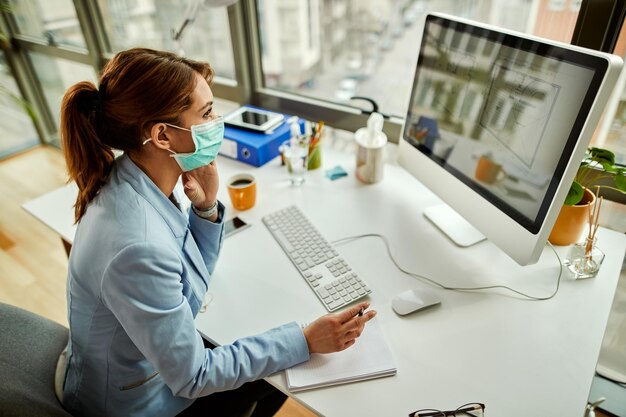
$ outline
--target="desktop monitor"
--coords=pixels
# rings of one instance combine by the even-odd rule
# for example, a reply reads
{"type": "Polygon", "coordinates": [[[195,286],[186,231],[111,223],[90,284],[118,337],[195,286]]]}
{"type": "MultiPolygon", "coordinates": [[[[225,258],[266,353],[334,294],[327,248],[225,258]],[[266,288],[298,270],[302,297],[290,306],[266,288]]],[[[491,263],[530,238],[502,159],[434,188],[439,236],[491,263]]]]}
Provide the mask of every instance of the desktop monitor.
{"type": "Polygon", "coordinates": [[[443,200],[445,204],[427,209],[424,214],[461,246],[469,245],[486,237],[521,265],[534,263],[538,260],[622,66],[621,58],[611,55],[441,14],[429,14],[426,19],[408,111],[398,151],[398,163],[443,200]]]}

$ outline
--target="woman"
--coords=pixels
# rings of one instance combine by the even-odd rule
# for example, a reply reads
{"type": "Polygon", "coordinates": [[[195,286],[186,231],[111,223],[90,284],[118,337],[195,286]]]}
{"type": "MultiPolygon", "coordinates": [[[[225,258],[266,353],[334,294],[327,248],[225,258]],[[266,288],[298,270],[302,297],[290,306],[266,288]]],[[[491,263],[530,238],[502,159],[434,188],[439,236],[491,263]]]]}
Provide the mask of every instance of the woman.
{"type": "Polygon", "coordinates": [[[193,323],[202,303],[223,241],[224,206],[216,200],[219,182],[215,159],[223,134],[223,121],[213,113],[213,96],[209,86],[214,73],[208,64],[178,57],[174,54],[145,49],[133,49],[119,53],[105,66],[97,88],[90,82],[77,83],[66,92],[62,103],[61,138],[70,177],[80,188],[74,211],[78,226],[70,258],[67,288],[70,330],[63,393],[63,405],[75,415],[170,416],[198,411],[205,415],[228,415],[239,412],[254,401],[259,401],[254,415],[273,415],[284,399],[261,378],[309,359],[309,354],[339,351],[353,344],[374,311],[355,317],[366,302],[342,313],[325,315],[303,329],[294,322],[214,349],[206,348],[193,323]],[[172,193],[181,174],[185,192],[193,205],[189,213],[181,211],[172,193]],[[112,149],[120,149],[125,153],[115,160],[112,149]]]}

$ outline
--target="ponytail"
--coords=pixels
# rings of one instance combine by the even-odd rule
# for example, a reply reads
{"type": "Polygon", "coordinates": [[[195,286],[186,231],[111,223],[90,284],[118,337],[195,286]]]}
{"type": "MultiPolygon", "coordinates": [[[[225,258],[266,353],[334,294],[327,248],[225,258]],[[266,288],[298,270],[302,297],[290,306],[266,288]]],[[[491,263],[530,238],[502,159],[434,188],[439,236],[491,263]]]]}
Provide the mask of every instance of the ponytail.
{"type": "Polygon", "coordinates": [[[210,85],[214,72],[208,63],[187,59],[168,52],[142,48],[135,48],[117,53],[105,66],[99,81],[99,90],[92,82],[80,82],[71,87],[64,96],[61,109],[61,140],[70,179],[77,183],[79,192],[75,205],[75,222],[79,221],[85,213],[88,205],[106,182],[114,162],[113,148],[130,154],[141,151],[144,133],[155,122],[178,123],[179,116],[193,104],[191,97],[196,85],[196,73],[200,74],[210,85]]]}
{"type": "Polygon", "coordinates": [[[78,222],[84,214],[89,203],[97,194],[108,178],[114,159],[114,155],[111,148],[103,143],[99,137],[96,128],[100,123],[98,119],[102,117],[102,106],[99,91],[92,82],[80,82],[71,87],[64,95],[61,108],[61,141],[70,180],[76,181],[79,191],[75,206],[75,221],[78,222]]]}

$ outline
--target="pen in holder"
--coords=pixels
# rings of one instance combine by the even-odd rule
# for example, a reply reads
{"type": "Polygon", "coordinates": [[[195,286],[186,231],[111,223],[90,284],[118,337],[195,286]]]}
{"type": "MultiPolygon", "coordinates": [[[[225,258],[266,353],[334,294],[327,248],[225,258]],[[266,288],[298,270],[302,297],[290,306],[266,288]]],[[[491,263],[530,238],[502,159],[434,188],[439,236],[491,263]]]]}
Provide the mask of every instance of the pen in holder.
{"type": "Polygon", "coordinates": [[[322,159],[321,152],[321,142],[323,131],[324,126],[324,122],[320,121],[315,127],[311,136],[311,140],[309,142],[309,150],[307,170],[314,170],[320,167],[322,159]]]}

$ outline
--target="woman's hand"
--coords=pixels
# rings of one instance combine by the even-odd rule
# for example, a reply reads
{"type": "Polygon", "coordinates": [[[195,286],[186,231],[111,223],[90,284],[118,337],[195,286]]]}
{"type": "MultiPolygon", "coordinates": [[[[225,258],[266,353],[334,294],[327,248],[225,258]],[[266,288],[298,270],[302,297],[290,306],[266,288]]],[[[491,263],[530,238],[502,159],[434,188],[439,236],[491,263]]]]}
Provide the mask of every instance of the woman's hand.
{"type": "Polygon", "coordinates": [[[330,353],[343,350],[354,344],[356,340],[361,334],[367,321],[371,320],[376,314],[376,310],[368,311],[361,316],[357,315],[369,307],[369,303],[364,302],[341,312],[328,314],[321,317],[309,325],[303,330],[310,353],[330,353]]]}
{"type": "Polygon", "coordinates": [[[201,210],[207,209],[215,203],[219,186],[219,177],[215,159],[210,164],[182,174],[182,180],[185,193],[195,208],[201,210]]]}

